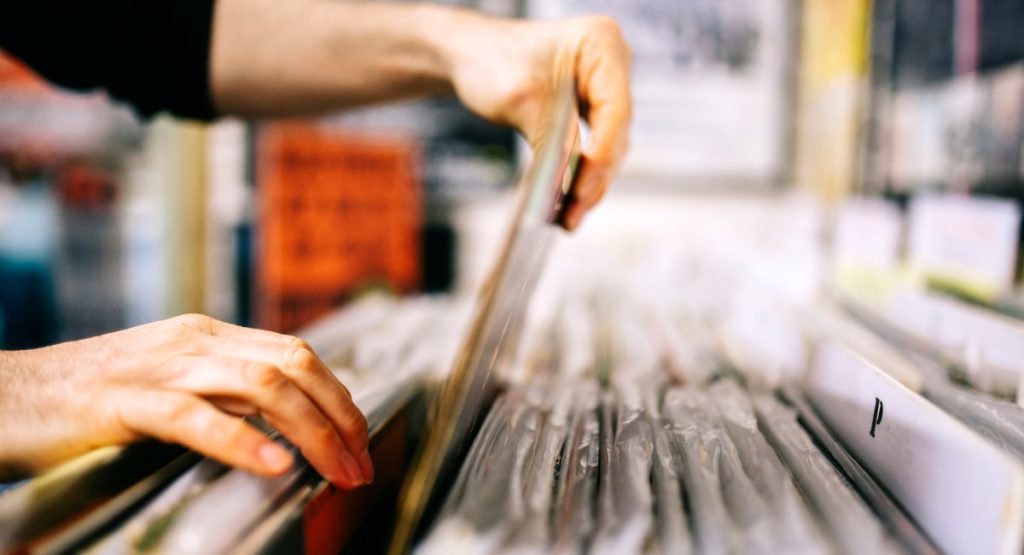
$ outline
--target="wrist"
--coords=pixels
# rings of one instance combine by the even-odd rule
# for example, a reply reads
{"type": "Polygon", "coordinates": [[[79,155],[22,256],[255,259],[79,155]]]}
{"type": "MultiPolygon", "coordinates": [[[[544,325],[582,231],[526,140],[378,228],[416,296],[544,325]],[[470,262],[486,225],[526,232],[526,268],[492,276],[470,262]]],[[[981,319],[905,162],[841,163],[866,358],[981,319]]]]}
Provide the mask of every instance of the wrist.
{"type": "Polygon", "coordinates": [[[458,74],[468,68],[475,68],[480,60],[482,52],[494,58],[495,63],[499,63],[502,54],[489,47],[495,39],[506,34],[508,29],[518,23],[513,20],[497,18],[468,9],[459,7],[423,4],[417,6],[420,12],[414,16],[422,41],[428,51],[432,52],[438,69],[442,72],[438,75],[454,88],[458,79],[458,74]]]}
{"type": "Polygon", "coordinates": [[[31,351],[0,351],[0,481],[19,480],[30,473],[30,468],[25,462],[24,452],[27,443],[24,419],[34,408],[27,398],[33,397],[30,384],[26,380],[26,372],[31,363],[25,360],[27,356],[31,356],[31,351]]]}
{"type": "Polygon", "coordinates": [[[479,14],[462,8],[427,4],[418,4],[411,7],[409,13],[419,50],[425,56],[427,77],[452,89],[455,79],[454,74],[462,56],[462,36],[472,24],[474,18],[480,18],[479,14]]]}
{"type": "Polygon", "coordinates": [[[58,346],[50,346],[36,349],[16,351],[0,351],[0,480],[11,479],[54,466],[72,454],[82,451],[81,425],[88,420],[88,409],[102,402],[69,382],[66,368],[68,353],[62,353],[58,346]]]}
{"type": "Polygon", "coordinates": [[[428,73],[433,77],[447,81],[450,79],[452,60],[448,42],[445,38],[457,28],[457,21],[463,17],[462,11],[458,8],[426,4],[417,4],[411,8],[409,13],[410,21],[415,23],[412,27],[418,30],[413,34],[420,50],[429,62],[429,68],[428,73]]]}
{"type": "Polygon", "coordinates": [[[0,431],[23,417],[33,415],[57,416],[71,407],[75,399],[73,395],[67,395],[68,377],[59,371],[61,358],[56,356],[54,346],[35,349],[11,351],[0,351],[0,431]]]}

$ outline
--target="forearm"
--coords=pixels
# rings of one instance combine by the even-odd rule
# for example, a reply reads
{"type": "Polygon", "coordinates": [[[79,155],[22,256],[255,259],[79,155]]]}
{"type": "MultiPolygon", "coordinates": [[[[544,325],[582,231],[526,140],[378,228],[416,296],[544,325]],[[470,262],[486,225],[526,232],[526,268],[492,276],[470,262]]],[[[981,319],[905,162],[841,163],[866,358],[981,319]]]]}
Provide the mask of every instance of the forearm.
{"type": "Polygon", "coordinates": [[[575,229],[584,213],[601,198],[627,149],[632,106],[629,83],[631,53],[615,20],[600,16],[545,22],[495,18],[452,7],[420,5],[364,3],[333,0],[216,0],[209,70],[213,103],[218,113],[245,116],[281,116],[309,114],[431,94],[455,93],[469,110],[493,122],[516,127],[534,146],[541,140],[557,88],[573,81],[580,107],[591,129],[583,164],[566,216],[566,226],[575,229]]]}
{"type": "Polygon", "coordinates": [[[49,369],[41,368],[43,362],[40,350],[24,351],[0,351],[0,482],[19,479],[31,474],[36,467],[28,461],[39,456],[33,447],[34,436],[44,435],[50,431],[41,429],[36,425],[44,420],[43,415],[54,413],[60,409],[60,403],[52,402],[53,397],[50,391],[42,391],[30,378],[49,369]]]}
{"type": "Polygon", "coordinates": [[[20,404],[15,397],[18,385],[15,379],[17,375],[16,361],[9,352],[0,351],[0,482],[15,480],[25,473],[18,466],[16,462],[12,461],[12,456],[4,446],[9,446],[12,442],[10,438],[13,433],[12,410],[8,407],[14,407],[20,404]]]}
{"type": "Polygon", "coordinates": [[[456,9],[438,6],[340,2],[327,0],[218,0],[214,18],[210,74],[214,104],[220,113],[247,116],[300,115],[364,105],[383,101],[452,92],[449,58],[445,51],[447,39],[466,20],[481,16],[456,9]]]}

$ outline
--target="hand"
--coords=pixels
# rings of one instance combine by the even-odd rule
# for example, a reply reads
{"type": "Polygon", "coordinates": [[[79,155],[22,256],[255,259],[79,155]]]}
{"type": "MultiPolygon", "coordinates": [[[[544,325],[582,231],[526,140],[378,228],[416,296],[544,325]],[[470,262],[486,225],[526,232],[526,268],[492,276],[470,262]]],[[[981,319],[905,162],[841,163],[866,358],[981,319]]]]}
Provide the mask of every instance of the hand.
{"type": "Polygon", "coordinates": [[[35,350],[0,353],[0,468],[35,472],[99,446],[132,442],[148,436],[184,445],[222,462],[264,475],[278,475],[291,468],[293,456],[243,420],[243,416],[259,414],[290,440],[325,478],[348,489],[373,480],[373,466],[367,451],[367,422],[345,389],[302,339],[270,332],[243,328],[198,315],[186,315],[110,334],[35,350]]]}
{"type": "Polygon", "coordinates": [[[597,16],[542,22],[493,18],[472,11],[438,5],[377,2],[334,2],[318,0],[217,0],[210,58],[211,95],[219,112],[244,116],[292,116],[362,106],[384,101],[455,92],[470,109],[489,120],[517,127],[536,148],[560,83],[574,81],[581,112],[592,128],[577,186],[566,215],[567,228],[576,228],[585,212],[602,198],[626,151],[632,110],[630,79],[631,52],[613,18],[597,16]]]}
{"type": "Polygon", "coordinates": [[[496,19],[466,12],[451,25],[448,52],[452,84],[461,100],[472,110],[489,120],[518,127],[534,147],[538,145],[559,85],[566,81],[575,83],[582,114],[591,127],[591,135],[584,149],[579,178],[566,215],[566,226],[571,230],[578,226],[584,214],[601,199],[628,149],[628,133],[632,112],[630,77],[631,53],[616,22],[611,18],[595,16],[562,21],[534,22],[496,19]]]}

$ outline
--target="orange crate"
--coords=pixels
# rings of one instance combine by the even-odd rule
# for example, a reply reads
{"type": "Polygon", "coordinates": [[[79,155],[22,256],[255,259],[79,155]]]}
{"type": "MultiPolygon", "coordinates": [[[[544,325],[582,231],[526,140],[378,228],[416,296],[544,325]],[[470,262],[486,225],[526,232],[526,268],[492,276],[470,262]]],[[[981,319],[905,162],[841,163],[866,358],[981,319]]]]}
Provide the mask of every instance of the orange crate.
{"type": "Polygon", "coordinates": [[[283,123],[264,126],[257,147],[259,214],[257,247],[259,294],[256,312],[260,326],[288,332],[327,312],[360,288],[380,283],[400,293],[416,290],[420,279],[420,242],[422,207],[420,176],[420,151],[417,141],[403,137],[320,130],[311,124],[283,123]]]}

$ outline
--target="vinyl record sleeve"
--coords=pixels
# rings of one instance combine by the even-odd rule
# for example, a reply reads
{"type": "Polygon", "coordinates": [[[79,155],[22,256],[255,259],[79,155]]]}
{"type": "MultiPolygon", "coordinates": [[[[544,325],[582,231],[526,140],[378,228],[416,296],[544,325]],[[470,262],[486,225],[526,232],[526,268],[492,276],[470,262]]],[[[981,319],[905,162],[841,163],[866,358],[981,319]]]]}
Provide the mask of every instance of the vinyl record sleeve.
{"type": "Polygon", "coordinates": [[[468,445],[482,410],[495,394],[498,376],[514,357],[524,317],[534,288],[558,232],[555,225],[560,222],[574,179],[579,158],[579,117],[572,82],[561,85],[548,124],[533,159],[517,183],[517,203],[496,260],[480,289],[472,322],[449,376],[441,388],[430,414],[429,431],[402,488],[398,517],[390,553],[404,553],[409,550],[425,510],[438,496],[438,486],[456,470],[459,457],[468,445]]]}

